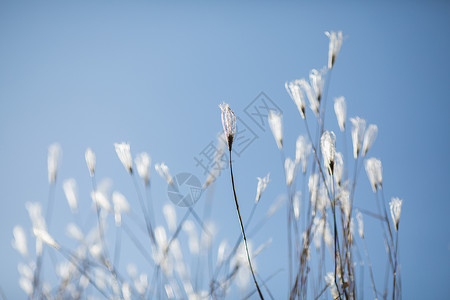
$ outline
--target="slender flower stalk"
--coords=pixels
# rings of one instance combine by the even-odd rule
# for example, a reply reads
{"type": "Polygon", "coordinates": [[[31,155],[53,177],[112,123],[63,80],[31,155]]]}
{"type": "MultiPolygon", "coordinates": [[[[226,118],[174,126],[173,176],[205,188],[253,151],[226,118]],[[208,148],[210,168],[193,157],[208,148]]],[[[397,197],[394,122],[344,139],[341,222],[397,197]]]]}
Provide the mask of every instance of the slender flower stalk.
{"type": "Polygon", "coordinates": [[[228,104],[224,103],[220,107],[222,111],[222,122],[225,134],[227,138],[229,149],[229,156],[230,172],[232,184],[234,198],[239,220],[243,238],[244,240],[245,248],[250,269],[252,274],[253,280],[257,289],[260,299],[264,299],[261,291],[256,279],[249,252],[248,247],[247,240],[243,223],[240,212],[239,205],[237,198],[235,186],[232,165],[232,159],[231,155],[232,151],[232,144],[235,132],[236,124],[236,118],[234,114],[230,108],[228,104]]]}

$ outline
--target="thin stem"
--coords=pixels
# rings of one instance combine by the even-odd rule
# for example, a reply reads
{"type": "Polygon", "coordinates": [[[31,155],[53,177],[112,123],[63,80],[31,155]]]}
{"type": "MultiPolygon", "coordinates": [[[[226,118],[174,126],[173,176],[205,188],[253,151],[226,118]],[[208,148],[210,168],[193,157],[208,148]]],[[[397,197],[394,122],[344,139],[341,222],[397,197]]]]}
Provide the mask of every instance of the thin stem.
{"type": "Polygon", "coordinates": [[[250,257],[246,238],[245,231],[242,220],[239,208],[238,200],[237,199],[234,181],[232,166],[231,153],[231,149],[229,150],[230,156],[230,171],[233,191],[235,203],[239,219],[241,229],[243,237],[246,250],[247,257],[254,282],[256,286],[259,295],[261,300],[265,299],[264,298],[261,292],[255,276],[250,257]]]}
{"type": "Polygon", "coordinates": [[[362,238],[364,249],[368,261],[369,267],[369,271],[371,279],[372,287],[374,294],[374,299],[377,300],[377,294],[374,279],[372,267],[372,265],[370,261],[369,255],[365,241],[365,240],[366,239],[362,238]]]}

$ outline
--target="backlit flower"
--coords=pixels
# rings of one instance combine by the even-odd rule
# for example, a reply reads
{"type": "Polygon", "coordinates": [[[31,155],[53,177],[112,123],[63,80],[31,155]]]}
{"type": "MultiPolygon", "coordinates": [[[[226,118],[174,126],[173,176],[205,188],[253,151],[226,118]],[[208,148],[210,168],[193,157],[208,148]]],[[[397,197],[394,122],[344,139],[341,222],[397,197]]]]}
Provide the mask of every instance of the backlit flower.
{"type": "Polygon", "coordinates": [[[325,167],[327,168],[330,175],[333,175],[334,170],[335,158],[335,139],[336,141],[335,134],[332,132],[326,131],[322,134],[321,141],[321,148],[325,167]]]}
{"type": "Polygon", "coordinates": [[[118,157],[125,168],[131,175],[132,172],[132,157],[130,151],[130,145],[127,143],[115,143],[114,145],[118,157]]]}
{"type": "Polygon", "coordinates": [[[227,103],[223,103],[219,105],[219,106],[222,112],[221,116],[222,120],[223,130],[224,128],[225,135],[227,138],[228,148],[231,152],[233,140],[236,132],[236,119],[235,115],[227,103]]]}
{"type": "Polygon", "coordinates": [[[332,32],[325,32],[325,33],[329,38],[329,43],[328,64],[328,68],[331,69],[333,68],[335,61],[340,51],[340,49],[342,45],[343,40],[343,36],[342,31],[337,31],[339,32],[330,31],[332,32]]]}
{"type": "Polygon", "coordinates": [[[155,169],[160,176],[169,184],[171,185],[173,184],[173,180],[171,175],[170,174],[169,169],[165,163],[163,162],[164,163],[156,164],[155,165],[155,169]]]}
{"type": "Polygon", "coordinates": [[[258,183],[257,188],[257,192],[255,202],[258,203],[260,199],[262,194],[265,190],[270,180],[269,179],[270,173],[263,178],[257,177],[258,183]]]}
{"type": "Polygon", "coordinates": [[[278,113],[272,110],[270,110],[268,116],[268,121],[274,137],[278,147],[281,150],[283,146],[283,132],[282,121],[282,117],[281,113],[278,113]]]}
{"type": "Polygon", "coordinates": [[[350,120],[352,123],[352,132],[353,152],[354,157],[356,160],[359,155],[363,140],[365,128],[366,126],[366,122],[365,120],[358,117],[354,117],[356,118],[351,118],[350,120]]]}
{"type": "Polygon", "coordinates": [[[85,158],[88,169],[91,177],[93,177],[95,172],[96,161],[96,157],[94,152],[89,148],[88,148],[85,153],[85,158]]]}
{"type": "Polygon", "coordinates": [[[48,149],[48,175],[49,183],[51,184],[55,183],[56,179],[57,172],[61,157],[62,153],[61,146],[57,143],[53,143],[55,144],[50,145],[48,149]]]}
{"type": "Polygon", "coordinates": [[[371,123],[365,132],[363,143],[363,156],[365,156],[373,144],[377,136],[378,131],[378,127],[376,125],[372,124],[371,123]]]}
{"type": "Polygon", "coordinates": [[[340,130],[343,131],[345,130],[346,116],[346,104],[345,99],[342,95],[341,97],[335,98],[334,107],[335,112],[340,130]]]}
{"type": "Polygon", "coordinates": [[[399,221],[401,212],[402,200],[401,200],[397,197],[393,197],[390,203],[389,202],[390,207],[391,215],[393,221],[395,225],[396,230],[398,230],[399,225],[399,221]]]}
{"type": "Polygon", "coordinates": [[[135,162],[138,173],[140,177],[144,180],[146,186],[149,182],[149,168],[151,163],[151,159],[149,155],[145,152],[138,154],[135,158],[135,162]]]}
{"type": "Polygon", "coordinates": [[[305,118],[305,104],[306,106],[305,96],[301,86],[301,80],[295,80],[293,81],[287,82],[285,83],[285,87],[292,100],[294,101],[303,119],[305,118]]]}
{"type": "Polygon", "coordinates": [[[285,161],[285,169],[286,183],[289,187],[292,184],[295,174],[294,175],[295,167],[295,163],[288,157],[285,161]]]}

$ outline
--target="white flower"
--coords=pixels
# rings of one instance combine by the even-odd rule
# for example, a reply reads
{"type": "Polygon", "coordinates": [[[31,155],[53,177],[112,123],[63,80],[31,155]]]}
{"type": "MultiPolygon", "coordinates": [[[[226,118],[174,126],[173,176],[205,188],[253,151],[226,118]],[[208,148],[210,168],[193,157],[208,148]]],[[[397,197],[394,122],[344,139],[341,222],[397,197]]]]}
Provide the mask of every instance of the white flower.
{"type": "Polygon", "coordinates": [[[302,163],[302,173],[306,173],[307,164],[308,162],[308,158],[312,147],[310,142],[309,144],[304,136],[300,136],[297,138],[296,145],[296,156],[295,163],[297,164],[302,163]]]}
{"type": "Polygon", "coordinates": [[[130,145],[127,143],[114,143],[115,149],[118,157],[125,168],[131,175],[132,172],[132,157],[130,151],[130,145]]]}
{"type": "Polygon", "coordinates": [[[322,93],[324,84],[325,78],[324,76],[326,72],[326,68],[324,68],[319,71],[315,69],[311,70],[309,75],[311,86],[314,91],[318,103],[320,103],[322,97],[322,93]]]}
{"type": "Polygon", "coordinates": [[[227,103],[223,103],[219,105],[219,106],[222,112],[221,116],[222,120],[222,123],[225,135],[227,138],[228,148],[231,152],[233,140],[236,132],[236,119],[235,115],[227,103]]]}
{"type": "Polygon", "coordinates": [[[155,169],[160,176],[170,185],[174,184],[173,183],[173,180],[169,172],[169,168],[166,166],[164,162],[160,164],[155,164],[155,169]]]}
{"type": "Polygon", "coordinates": [[[295,81],[287,82],[285,83],[285,87],[292,100],[294,101],[303,119],[305,118],[305,108],[306,104],[305,97],[304,93],[302,89],[301,80],[293,80],[295,81]]]}
{"type": "Polygon", "coordinates": [[[336,138],[334,132],[325,131],[322,135],[321,140],[321,148],[325,167],[327,168],[330,175],[333,175],[334,170],[335,156],[335,142],[336,138]]]}
{"type": "Polygon", "coordinates": [[[138,154],[135,159],[135,162],[138,173],[140,177],[144,180],[146,186],[149,182],[149,168],[151,164],[151,159],[149,155],[145,152],[138,154]]]}
{"type": "Polygon", "coordinates": [[[365,156],[373,144],[377,136],[378,130],[377,126],[371,123],[365,132],[363,143],[363,156],[365,156]]]}
{"type": "Polygon", "coordinates": [[[335,98],[334,106],[335,112],[340,130],[343,131],[345,130],[346,116],[346,104],[345,99],[342,95],[341,97],[335,98]]]}
{"type": "Polygon", "coordinates": [[[390,203],[389,202],[390,207],[391,215],[393,221],[395,225],[396,230],[398,230],[400,216],[401,212],[402,200],[401,200],[397,197],[393,197],[390,203]]]}
{"type": "Polygon", "coordinates": [[[46,223],[42,215],[42,209],[40,203],[34,202],[36,203],[28,202],[25,205],[31,220],[33,228],[38,228],[45,229],[46,227],[46,223]]]}
{"type": "Polygon", "coordinates": [[[343,157],[341,153],[339,152],[338,151],[335,155],[334,175],[335,182],[340,186],[342,182],[343,169],[344,169],[343,157]]]}
{"type": "Polygon", "coordinates": [[[364,239],[364,228],[363,217],[360,211],[357,211],[356,213],[356,217],[358,224],[358,231],[361,238],[362,239],[364,239]]]}
{"type": "Polygon", "coordinates": [[[333,68],[335,61],[340,51],[340,49],[342,45],[343,40],[343,36],[342,31],[337,31],[339,32],[330,31],[332,32],[325,32],[325,33],[329,38],[329,43],[328,64],[328,68],[331,69],[333,68]]]}
{"type": "Polygon", "coordinates": [[[350,216],[350,208],[351,210],[350,203],[350,192],[346,189],[341,189],[338,196],[341,204],[341,208],[345,216],[346,220],[348,220],[350,216]]]}
{"type": "Polygon", "coordinates": [[[368,159],[365,162],[365,169],[374,193],[377,191],[378,185],[381,189],[382,185],[382,166],[381,161],[373,157],[368,159]]]}
{"type": "Polygon", "coordinates": [[[318,101],[316,96],[313,94],[313,90],[309,83],[306,80],[302,79],[298,82],[301,86],[308,99],[310,106],[311,110],[315,113],[316,117],[319,117],[319,101],[318,101]]]}
{"type": "Polygon", "coordinates": [[[81,241],[84,239],[84,236],[82,232],[77,225],[73,223],[69,223],[67,226],[66,231],[68,236],[76,240],[81,241]]]}
{"type": "MultiPolygon", "coordinates": [[[[311,174],[308,181],[308,187],[311,195],[310,198],[313,209],[316,205],[317,195],[318,194],[319,178],[319,174],[317,173],[313,173],[315,174],[311,174]]],[[[314,214],[314,209],[313,212],[314,214]]]]}
{"type": "Polygon", "coordinates": [[[265,190],[270,180],[269,179],[270,173],[269,173],[263,178],[257,177],[258,183],[257,188],[257,192],[255,202],[258,203],[260,199],[262,194],[265,190]]]}
{"type": "Polygon", "coordinates": [[[300,202],[301,192],[299,191],[297,191],[294,196],[293,199],[293,206],[294,216],[297,222],[299,220],[300,216],[300,202]]]}
{"type": "Polygon", "coordinates": [[[283,134],[282,117],[281,113],[278,113],[272,110],[270,110],[268,116],[268,121],[274,137],[278,147],[281,150],[283,146],[283,134]]]}
{"type": "Polygon", "coordinates": [[[165,204],[163,208],[163,212],[170,231],[173,232],[176,230],[177,224],[177,219],[176,212],[173,206],[169,204],[165,204]]]}
{"type": "Polygon", "coordinates": [[[130,206],[124,195],[119,192],[115,191],[114,191],[112,195],[112,200],[114,207],[115,220],[116,226],[121,226],[122,218],[121,216],[122,212],[127,213],[130,211],[130,206]]]}
{"type": "Polygon", "coordinates": [[[295,173],[294,175],[295,169],[295,164],[288,156],[285,161],[285,169],[286,183],[289,187],[291,185],[294,179],[295,173]]]}
{"type": "Polygon", "coordinates": [[[91,197],[93,201],[98,207],[102,208],[107,211],[111,211],[111,206],[109,202],[105,193],[99,190],[95,191],[92,191],[91,193],[91,197]]]}
{"type": "Polygon", "coordinates": [[[90,149],[92,148],[87,148],[87,149],[85,153],[85,158],[88,169],[91,177],[93,177],[95,172],[96,160],[96,158],[95,153],[90,149]]]}
{"type": "Polygon", "coordinates": [[[28,256],[27,241],[24,229],[20,226],[19,227],[18,225],[13,228],[13,232],[14,238],[12,242],[12,247],[16,250],[24,257],[28,256]]]}
{"type": "Polygon", "coordinates": [[[70,208],[73,213],[77,211],[78,204],[77,201],[77,188],[75,179],[71,178],[64,181],[63,185],[63,189],[68,203],[70,208]]]}
{"type": "Polygon", "coordinates": [[[357,159],[358,155],[359,155],[364,135],[365,128],[366,126],[366,122],[365,120],[358,117],[354,117],[356,118],[351,118],[350,120],[352,123],[352,132],[353,150],[354,158],[357,159]]]}
{"type": "Polygon", "coordinates": [[[59,163],[61,159],[62,151],[60,145],[57,143],[53,143],[55,144],[50,145],[48,149],[48,179],[50,184],[56,183],[55,182],[59,163]]]}
{"type": "Polygon", "coordinates": [[[36,237],[36,238],[41,240],[43,242],[56,249],[59,249],[60,247],[58,243],[53,239],[45,229],[33,228],[33,233],[36,237]]]}

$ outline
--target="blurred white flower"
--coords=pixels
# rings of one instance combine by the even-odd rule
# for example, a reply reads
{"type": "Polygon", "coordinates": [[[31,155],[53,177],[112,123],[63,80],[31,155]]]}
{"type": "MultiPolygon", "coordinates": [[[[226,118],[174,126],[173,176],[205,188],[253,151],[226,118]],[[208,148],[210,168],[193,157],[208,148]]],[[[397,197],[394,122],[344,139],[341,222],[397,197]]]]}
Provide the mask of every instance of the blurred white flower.
{"type": "Polygon", "coordinates": [[[135,162],[137,170],[139,175],[144,181],[145,185],[149,185],[149,168],[151,164],[151,159],[149,155],[145,152],[138,154],[135,159],[135,162]]]}
{"type": "Polygon", "coordinates": [[[53,143],[55,144],[50,145],[48,149],[48,179],[50,184],[54,184],[55,182],[59,164],[61,159],[62,153],[61,146],[57,143],[53,143]]]}
{"type": "Polygon", "coordinates": [[[173,232],[176,230],[177,224],[177,219],[176,212],[173,206],[174,205],[167,204],[165,206],[164,204],[163,210],[164,216],[166,220],[166,222],[170,231],[173,232]]]}
{"type": "Polygon", "coordinates": [[[78,205],[77,200],[77,187],[75,179],[71,178],[72,179],[68,179],[63,182],[63,189],[68,203],[70,208],[73,213],[77,212],[78,205]]]}
{"type": "Polygon", "coordinates": [[[173,183],[173,180],[171,174],[170,176],[169,168],[165,165],[164,161],[163,163],[158,164],[155,164],[155,169],[160,176],[170,185],[174,184],[173,183]]]}
{"type": "Polygon", "coordinates": [[[26,202],[25,206],[29,214],[32,224],[33,228],[46,229],[46,223],[42,215],[42,209],[40,203],[36,202],[34,203],[30,202],[26,202]]]}
{"type": "Polygon", "coordinates": [[[232,147],[233,140],[236,132],[236,119],[235,115],[227,103],[223,103],[219,105],[219,106],[221,110],[222,114],[221,113],[222,123],[225,135],[227,138],[227,142],[229,151],[231,151],[232,147]]]}
{"type": "Polygon", "coordinates": [[[373,144],[377,136],[378,131],[378,127],[376,125],[372,124],[370,124],[365,132],[363,143],[363,154],[361,155],[365,156],[373,144]]]}
{"type": "Polygon", "coordinates": [[[342,95],[341,97],[335,98],[334,107],[335,112],[340,130],[343,132],[345,130],[346,116],[346,104],[345,99],[342,95]]]}
{"type": "Polygon", "coordinates": [[[327,168],[330,175],[333,175],[334,171],[335,155],[335,142],[336,138],[334,132],[325,131],[322,135],[321,140],[321,148],[325,167],[327,168]]]}
{"type": "Polygon", "coordinates": [[[297,138],[296,145],[296,154],[295,163],[298,165],[301,161],[302,165],[302,171],[305,175],[307,166],[308,160],[308,158],[312,148],[311,143],[308,143],[306,138],[304,136],[300,136],[297,138]]]}
{"type": "MultiPolygon", "coordinates": [[[[319,104],[321,100],[322,96],[323,88],[325,79],[324,75],[326,74],[326,69],[325,67],[319,71],[315,69],[311,70],[309,75],[311,86],[315,94],[315,96],[319,104]]],[[[317,109],[318,111],[318,106],[317,109]]]]}
{"type": "Polygon", "coordinates": [[[132,171],[132,157],[130,151],[130,145],[127,143],[121,142],[123,143],[114,143],[115,149],[116,152],[118,157],[125,168],[131,175],[132,171]]]}
{"type": "Polygon", "coordinates": [[[268,116],[268,121],[272,132],[278,147],[281,150],[283,146],[283,134],[282,117],[281,113],[278,113],[272,110],[270,110],[268,116]]]}
{"type": "Polygon", "coordinates": [[[313,209],[313,215],[315,210],[318,194],[319,180],[319,174],[317,173],[313,173],[315,174],[311,174],[308,180],[308,188],[310,192],[310,199],[313,209]]]}
{"type": "Polygon", "coordinates": [[[343,157],[341,153],[339,152],[338,151],[335,155],[334,175],[334,177],[335,181],[339,187],[340,185],[341,187],[343,172],[344,166],[343,157]]]}
{"type": "Polygon", "coordinates": [[[21,289],[30,297],[32,296],[33,292],[33,287],[32,282],[30,279],[23,277],[22,276],[19,280],[19,284],[21,289]]]}
{"type": "Polygon", "coordinates": [[[285,83],[285,87],[292,100],[293,100],[297,107],[303,119],[305,118],[305,108],[306,104],[305,97],[304,93],[302,89],[301,80],[295,80],[293,81],[287,82],[285,83]]]}
{"type": "Polygon", "coordinates": [[[291,185],[293,181],[295,176],[294,171],[295,173],[295,164],[288,156],[285,161],[285,169],[286,183],[289,187],[291,185]]]}
{"type": "Polygon", "coordinates": [[[313,92],[313,90],[309,83],[304,79],[300,79],[299,82],[299,83],[307,97],[310,105],[311,110],[315,113],[316,117],[319,118],[319,102],[313,92]]]}
{"type": "Polygon", "coordinates": [[[285,195],[279,195],[277,198],[269,208],[266,214],[266,218],[269,218],[278,211],[278,210],[286,199],[285,195]]]}
{"type": "Polygon", "coordinates": [[[358,232],[362,240],[363,238],[364,240],[364,228],[363,217],[360,211],[357,211],[356,213],[356,217],[358,224],[358,232]]]}
{"type": "Polygon", "coordinates": [[[354,117],[356,118],[351,118],[350,120],[352,123],[352,132],[353,152],[354,158],[357,159],[359,155],[363,140],[365,128],[366,126],[366,122],[365,120],[358,117],[354,117]]]}
{"type": "Polygon", "coordinates": [[[121,226],[122,220],[122,213],[128,213],[130,210],[130,206],[124,195],[117,191],[114,191],[112,195],[112,203],[113,201],[115,220],[116,226],[121,226]]]}
{"type": "Polygon", "coordinates": [[[222,240],[220,244],[219,243],[217,258],[217,264],[218,266],[222,264],[222,263],[225,259],[226,256],[225,255],[228,248],[228,244],[227,240],[222,240]]]}
{"type": "Polygon", "coordinates": [[[33,233],[36,237],[36,238],[41,240],[43,242],[56,249],[58,249],[60,248],[59,244],[55,241],[45,229],[33,228],[33,233]]]}
{"type": "Polygon", "coordinates": [[[342,44],[343,40],[343,36],[342,31],[337,31],[339,32],[330,31],[332,32],[325,32],[325,33],[329,38],[329,42],[328,63],[328,68],[331,69],[333,68],[335,61],[340,51],[342,44]]]}
{"type": "Polygon", "coordinates": [[[322,218],[318,218],[316,215],[313,220],[312,232],[314,233],[314,237],[313,238],[314,244],[317,250],[320,249],[323,232],[325,225],[325,220],[322,218]]]}
{"type": "Polygon", "coordinates": [[[191,220],[187,220],[183,225],[183,230],[187,233],[188,237],[188,241],[189,249],[191,254],[199,254],[200,248],[199,240],[197,231],[196,230],[195,225],[191,220]]]}
{"type": "Polygon", "coordinates": [[[257,188],[257,192],[255,202],[258,203],[260,199],[262,194],[265,190],[270,180],[269,177],[270,177],[270,173],[269,173],[263,178],[257,177],[258,183],[257,188]]]}
{"type": "Polygon", "coordinates": [[[382,188],[382,166],[381,161],[373,157],[368,159],[365,162],[365,169],[374,193],[377,191],[378,187],[382,188]]]}
{"type": "Polygon", "coordinates": [[[350,212],[351,207],[350,204],[350,192],[346,189],[342,188],[339,192],[338,198],[339,198],[341,204],[341,208],[343,212],[346,219],[347,220],[349,219],[351,210],[350,212]]]}
{"type": "Polygon", "coordinates": [[[396,230],[398,230],[400,216],[401,212],[402,200],[401,200],[397,197],[393,197],[390,203],[389,202],[390,207],[391,215],[393,221],[395,225],[396,230]]]}
{"type": "Polygon", "coordinates": [[[82,241],[84,238],[84,236],[82,232],[79,227],[75,224],[73,223],[69,223],[67,226],[66,231],[68,236],[78,241],[82,241]]]}
{"type": "Polygon", "coordinates": [[[95,172],[96,162],[96,158],[95,153],[90,149],[92,148],[87,148],[87,149],[85,153],[85,158],[88,169],[91,177],[93,177],[95,172]]]}
{"type": "Polygon", "coordinates": [[[21,226],[17,225],[13,228],[13,234],[14,238],[12,241],[12,247],[20,253],[23,257],[27,257],[28,256],[28,252],[26,235],[24,230],[21,226]]]}
{"type": "Polygon", "coordinates": [[[300,216],[300,202],[301,192],[299,191],[297,191],[294,196],[293,199],[293,206],[294,216],[297,222],[299,220],[300,216]]]}
{"type": "Polygon", "coordinates": [[[110,212],[111,210],[111,206],[106,195],[106,194],[101,191],[97,190],[98,191],[92,191],[91,193],[91,197],[93,201],[98,207],[102,208],[106,211],[110,212]]]}

